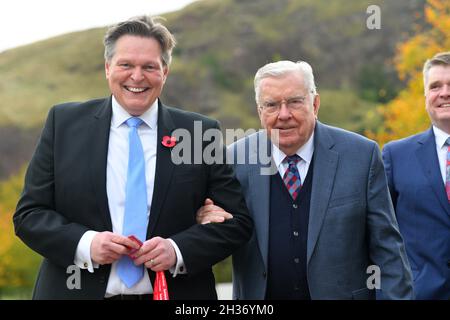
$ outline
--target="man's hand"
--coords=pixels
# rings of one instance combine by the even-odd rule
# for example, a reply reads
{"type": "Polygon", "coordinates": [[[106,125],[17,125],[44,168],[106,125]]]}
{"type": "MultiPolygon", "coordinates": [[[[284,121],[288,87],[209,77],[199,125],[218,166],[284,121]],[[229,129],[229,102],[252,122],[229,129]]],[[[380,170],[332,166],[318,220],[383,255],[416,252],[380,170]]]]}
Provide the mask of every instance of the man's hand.
{"type": "Polygon", "coordinates": [[[139,245],[126,237],[110,232],[100,232],[94,236],[91,246],[91,257],[93,261],[101,265],[110,264],[120,259],[122,255],[130,253],[134,249],[138,249],[139,245]]]}
{"type": "Polygon", "coordinates": [[[228,219],[234,218],[233,216],[220,207],[215,205],[211,199],[207,198],[205,201],[203,206],[197,211],[196,215],[196,219],[198,224],[205,224],[213,222],[214,223],[221,223],[228,219]]]}
{"type": "Polygon", "coordinates": [[[176,257],[176,253],[174,248],[169,240],[159,237],[155,237],[151,239],[146,241],[137,252],[133,254],[134,263],[137,265],[144,264],[148,268],[155,272],[167,270],[176,265],[177,258],[176,257]]]}

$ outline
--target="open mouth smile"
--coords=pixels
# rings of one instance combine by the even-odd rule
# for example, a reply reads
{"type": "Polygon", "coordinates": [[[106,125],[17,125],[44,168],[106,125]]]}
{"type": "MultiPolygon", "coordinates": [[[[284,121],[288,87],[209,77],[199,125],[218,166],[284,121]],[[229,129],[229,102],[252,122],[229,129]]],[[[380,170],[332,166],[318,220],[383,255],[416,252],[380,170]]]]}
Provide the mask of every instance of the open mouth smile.
{"type": "Polygon", "coordinates": [[[146,91],[150,88],[146,87],[147,88],[134,87],[128,86],[124,86],[125,89],[130,92],[135,93],[141,93],[146,91]]]}

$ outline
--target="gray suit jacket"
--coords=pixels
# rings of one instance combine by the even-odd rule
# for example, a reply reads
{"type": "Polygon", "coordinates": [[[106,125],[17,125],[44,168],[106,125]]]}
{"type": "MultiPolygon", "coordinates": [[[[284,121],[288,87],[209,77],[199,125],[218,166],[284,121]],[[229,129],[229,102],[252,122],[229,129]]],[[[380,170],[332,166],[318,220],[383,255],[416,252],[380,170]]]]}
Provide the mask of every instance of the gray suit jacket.
{"type": "MultiPolygon", "coordinates": [[[[383,298],[396,299],[413,299],[412,279],[410,268],[406,255],[403,240],[400,234],[391,201],[379,149],[376,143],[356,134],[316,122],[314,145],[314,166],[307,243],[307,278],[312,299],[375,299],[375,290],[368,290],[367,280],[374,272],[366,269],[371,265],[379,266],[381,273],[381,294],[383,298]]],[[[270,175],[262,175],[260,170],[272,165],[262,163],[263,159],[258,156],[258,150],[264,147],[271,151],[271,145],[264,130],[240,140],[229,147],[229,159],[234,160],[237,177],[241,184],[249,210],[254,220],[255,230],[250,241],[233,255],[233,298],[238,299],[264,299],[267,285],[267,274],[269,221],[270,175]],[[241,158],[245,152],[245,159],[241,158]]]]}

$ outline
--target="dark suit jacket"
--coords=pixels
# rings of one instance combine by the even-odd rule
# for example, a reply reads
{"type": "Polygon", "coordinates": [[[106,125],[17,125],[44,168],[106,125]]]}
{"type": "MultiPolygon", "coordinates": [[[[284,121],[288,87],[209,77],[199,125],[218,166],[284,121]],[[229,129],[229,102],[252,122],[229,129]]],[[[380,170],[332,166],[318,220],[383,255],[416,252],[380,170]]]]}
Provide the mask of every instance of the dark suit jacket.
{"type": "Polygon", "coordinates": [[[383,159],[385,164],[389,185],[400,230],[404,238],[414,280],[414,286],[417,299],[450,299],[450,208],[440,170],[436,149],[435,137],[432,128],[422,133],[400,140],[386,144],[383,150],[383,159]]]}
{"type": "MultiPolygon", "coordinates": [[[[307,277],[311,299],[375,299],[375,290],[368,290],[367,280],[374,272],[366,269],[371,265],[376,265],[380,268],[381,288],[384,298],[397,299],[411,299],[413,295],[411,273],[402,238],[399,232],[392,205],[379,149],[376,143],[356,134],[316,122],[314,141],[314,164],[307,241],[307,277]]],[[[249,210],[254,220],[255,230],[251,240],[233,255],[233,283],[234,299],[264,299],[267,287],[269,241],[270,175],[261,175],[261,169],[267,167],[259,157],[259,150],[267,144],[270,152],[271,146],[264,131],[247,137],[230,146],[230,152],[235,158],[238,150],[245,150],[249,158],[243,165],[243,159],[234,159],[236,174],[242,186],[249,210]]],[[[283,272],[283,270],[273,270],[270,272],[283,272]]],[[[279,174],[275,167],[274,173],[279,174]]]]}
{"type": "MultiPolygon", "coordinates": [[[[110,265],[103,265],[93,273],[81,270],[81,289],[68,290],[66,283],[69,276],[66,272],[67,267],[74,264],[74,257],[79,240],[87,230],[112,231],[106,191],[106,166],[112,109],[111,98],[88,101],[84,103],[71,103],[55,106],[50,111],[38,145],[27,170],[24,189],[17,206],[14,221],[16,234],[31,248],[44,257],[37,279],[33,297],[37,299],[103,299],[110,271],[110,265]]],[[[211,267],[228,256],[247,241],[251,233],[252,223],[238,182],[231,166],[224,164],[187,164],[175,165],[171,159],[171,150],[160,143],[163,136],[170,135],[174,129],[183,128],[194,134],[194,121],[201,121],[203,130],[219,127],[217,122],[200,115],[164,106],[160,102],[158,117],[158,143],[154,192],[147,234],[147,238],[156,236],[169,237],[176,242],[183,256],[188,274],[175,277],[166,274],[171,299],[216,299],[214,278],[211,267]],[[218,204],[233,214],[234,218],[223,224],[197,225],[195,216],[197,209],[201,207],[206,197],[210,197],[218,204]]],[[[148,269],[152,284],[156,274],[148,269]]]]}

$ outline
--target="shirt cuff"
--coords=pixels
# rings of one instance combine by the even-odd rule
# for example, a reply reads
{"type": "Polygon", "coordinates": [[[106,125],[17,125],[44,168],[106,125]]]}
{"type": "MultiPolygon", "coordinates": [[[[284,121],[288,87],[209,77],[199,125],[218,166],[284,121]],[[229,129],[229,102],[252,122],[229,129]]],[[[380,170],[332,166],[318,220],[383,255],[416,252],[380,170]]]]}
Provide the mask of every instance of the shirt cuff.
{"type": "Polygon", "coordinates": [[[168,239],[171,243],[174,248],[176,253],[177,261],[175,267],[171,267],[169,270],[169,272],[173,274],[173,277],[176,277],[176,275],[181,274],[187,274],[187,272],[182,255],[177,245],[172,239],[168,239]]]}
{"type": "Polygon", "coordinates": [[[82,269],[88,269],[89,272],[92,273],[94,272],[94,268],[99,268],[99,264],[92,261],[90,251],[91,245],[94,237],[98,232],[90,230],[84,233],[79,242],[77,247],[74,261],[75,265],[82,269]]]}

